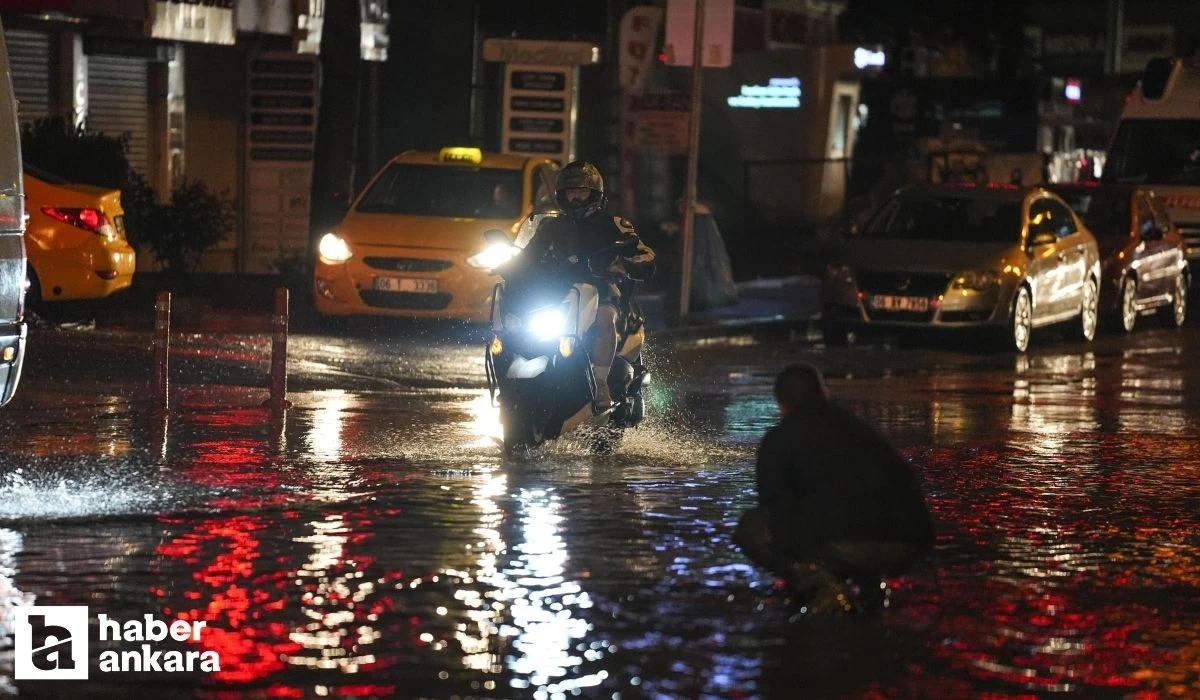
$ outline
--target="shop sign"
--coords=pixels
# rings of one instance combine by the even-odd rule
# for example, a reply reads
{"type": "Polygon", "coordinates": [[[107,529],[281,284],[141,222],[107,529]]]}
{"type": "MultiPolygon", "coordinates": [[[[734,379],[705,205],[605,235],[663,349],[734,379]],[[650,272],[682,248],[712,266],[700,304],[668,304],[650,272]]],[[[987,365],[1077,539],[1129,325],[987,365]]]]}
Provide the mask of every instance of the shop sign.
{"type": "Polygon", "coordinates": [[[232,45],[236,40],[234,8],[237,0],[154,0],[151,37],[158,39],[232,45]]]}
{"type": "Polygon", "coordinates": [[[491,62],[516,63],[534,66],[566,66],[595,64],[599,62],[599,48],[591,42],[517,40],[491,38],[484,40],[483,49],[484,60],[491,62]]]}

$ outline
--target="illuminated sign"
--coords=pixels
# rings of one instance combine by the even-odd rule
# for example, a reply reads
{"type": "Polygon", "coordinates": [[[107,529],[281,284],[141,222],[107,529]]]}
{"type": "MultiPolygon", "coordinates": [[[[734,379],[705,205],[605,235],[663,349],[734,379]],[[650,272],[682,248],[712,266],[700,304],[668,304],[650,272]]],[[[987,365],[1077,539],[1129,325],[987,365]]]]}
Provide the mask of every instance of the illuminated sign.
{"type": "Polygon", "coordinates": [[[881,67],[885,65],[886,61],[886,57],[884,51],[880,50],[873,50],[862,47],[857,47],[854,53],[854,63],[857,68],[862,69],[869,67],[881,67]]]}
{"type": "Polygon", "coordinates": [[[465,163],[473,165],[479,165],[483,159],[483,155],[481,149],[472,147],[445,147],[440,150],[439,155],[439,159],[443,162],[454,162],[465,163]]]}
{"type": "Polygon", "coordinates": [[[760,85],[741,85],[740,95],[728,97],[727,102],[730,107],[741,108],[762,108],[795,109],[801,107],[801,82],[799,78],[793,77],[786,78],[771,78],[766,86],[760,85]]]}
{"type": "Polygon", "coordinates": [[[1082,99],[1082,86],[1080,80],[1070,79],[1066,81],[1064,92],[1064,96],[1067,102],[1072,103],[1079,103],[1082,99]]]}

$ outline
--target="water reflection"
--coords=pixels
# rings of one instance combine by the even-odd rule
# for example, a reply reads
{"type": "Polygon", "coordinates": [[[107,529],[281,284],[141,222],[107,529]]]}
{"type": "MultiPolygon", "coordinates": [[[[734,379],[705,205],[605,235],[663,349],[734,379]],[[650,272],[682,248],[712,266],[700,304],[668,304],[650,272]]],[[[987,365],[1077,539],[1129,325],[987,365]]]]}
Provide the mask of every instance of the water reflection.
{"type": "Polygon", "coordinates": [[[16,689],[12,682],[14,665],[13,649],[13,633],[8,627],[15,607],[34,604],[35,596],[31,593],[26,593],[17,588],[15,580],[17,573],[16,558],[23,548],[23,537],[19,532],[0,527],[0,695],[8,694],[16,695],[16,689]]]}
{"type": "Polygon", "coordinates": [[[361,605],[375,594],[376,581],[362,579],[362,570],[374,560],[370,556],[347,557],[345,547],[351,533],[342,515],[330,514],[325,520],[307,523],[314,530],[310,536],[294,538],[295,542],[313,545],[313,551],[300,569],[290,574],[303,592],[300,598],[300,612],[308,622],[290,634],[288,638],[302,649],[284,659],[286,663],[297,666],[336,670],[350,675],[376,662],[376,656],[371,652],[383,634],[372,625],[379,617],[361,605]]]}
{"type": "Polygon", "coordinates": [[[1065,443],[1064,436],[1075,431],[1093,431],[1098,428],[1096,404],[1096,356],[1091,352],[1075,354],[1018,355],[1012,385],[1012,401],[1009,428],[1015,433],[1013,442],[1051,458],[1061,454],[1065,443]]]}
{"type": "Polygon", "coordinates": [[[1187,361],[1183,356],[1181,347],[1126,348],[1122,353],[1120,367],[1120,399],[1122,406],[1119,416],[1120,430],[1135,434],[1149,432],[1181,433],[1189,428],[1189,422],[1183,409],[1184,395],[1183,363],[1187,361]]]}

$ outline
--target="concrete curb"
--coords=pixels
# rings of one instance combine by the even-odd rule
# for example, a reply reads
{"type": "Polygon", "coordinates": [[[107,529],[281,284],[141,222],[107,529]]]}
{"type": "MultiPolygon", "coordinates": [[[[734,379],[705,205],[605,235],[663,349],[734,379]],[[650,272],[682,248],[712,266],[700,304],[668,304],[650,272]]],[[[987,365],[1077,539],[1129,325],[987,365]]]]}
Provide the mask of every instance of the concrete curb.
{"type": "Polygon", "coordinates": [[[727,322],[665,328],[657,330],[651,329],[647,334],[648,340],[664,340],[668,342],[691,341],[760,334],[776,334],[786,332],[792,333],[799,341],[811,343],[817,342],[821,339],[818,318],[759,317],[727,322]]]}

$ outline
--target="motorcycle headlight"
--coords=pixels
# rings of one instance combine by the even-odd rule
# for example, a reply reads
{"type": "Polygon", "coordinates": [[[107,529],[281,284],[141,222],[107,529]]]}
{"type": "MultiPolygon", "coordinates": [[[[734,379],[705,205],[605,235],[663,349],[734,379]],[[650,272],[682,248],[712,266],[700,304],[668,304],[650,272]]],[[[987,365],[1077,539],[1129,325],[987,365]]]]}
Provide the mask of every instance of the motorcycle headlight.
{"type": "Polygon", "coordinates": [[[344,263],[353,256],[348,245],[345,240],[333,233],[327,233],[319,240],[318,251],[320,257],[323,262],[330,264],[344,263]]]}
{"type": "Polygon", "coordinates": [[[567,328],[567,321],[565,311],[559,307],[538,310],[531,315],[527,327],[529,331],[536,339],[544,341],[559,337],[565,333],[567,328]]]}
{"type": "Polygon", "coordinates": [[[489,244],[480,252],[467,258],[466,262],[469,266],[479,269],[493,269],[509,261],[518,253],[519,249],[508,243],[497,242],[489,244]]]}
{"type": "Polygon", "coordinates": [[[956,277],[953,284],[953,288],[980,291],[984,290],[998,283],[999,279],[999,274],[992,271],[968,271],[962,273],[956,277]]]}

